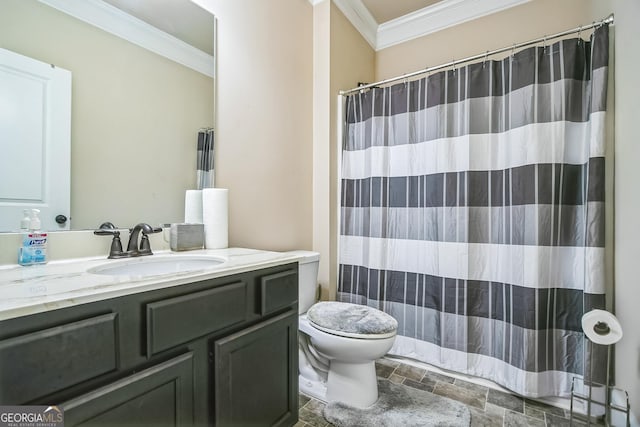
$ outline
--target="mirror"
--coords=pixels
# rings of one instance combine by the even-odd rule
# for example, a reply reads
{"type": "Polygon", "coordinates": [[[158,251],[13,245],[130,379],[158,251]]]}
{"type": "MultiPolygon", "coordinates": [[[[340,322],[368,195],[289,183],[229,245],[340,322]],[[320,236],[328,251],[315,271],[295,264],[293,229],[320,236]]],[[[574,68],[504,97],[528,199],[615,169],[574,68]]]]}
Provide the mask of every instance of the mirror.
{"type": "MultiPolygon", "coordinates": [[[[70,217],[71,229],[94,229],[107,220],[125,229],[143,221],[153,225],[184,221],[184,190],[195,188],[196,174],[197,134],[200,129],[214,126],[215,70],[215,17],[189,0],[84,0],[80,3],[61,0],[1,0],[0,5],[0,47],[70,71],[72,75],[71,118],[71,200],[70,217]],[[72,7],[74,3],[93,10],[88,16],[72,15],[64,7],[72,7]],[[156,42],[143,47],[135,41],[155,32],[156,42]],[[115,27],[125,33],[116,36],[109,31],[111,18],[119,19],[115,27]]],[[[16,218],[16,227],[12,231],[19,228],[20,218],[16,218]]]]}

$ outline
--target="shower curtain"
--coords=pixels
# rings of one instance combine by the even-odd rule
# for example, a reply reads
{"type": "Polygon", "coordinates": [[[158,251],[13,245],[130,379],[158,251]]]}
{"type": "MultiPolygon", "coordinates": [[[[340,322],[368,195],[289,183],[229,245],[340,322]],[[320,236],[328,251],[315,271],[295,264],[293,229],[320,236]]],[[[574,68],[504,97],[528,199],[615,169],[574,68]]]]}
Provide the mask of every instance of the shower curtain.
{"type": "Polygon", "coordinates": [[[391,353],[417,359],[440,367],[490,379],[517,393],[532,397],[569,395],[572,378],[585,376],[586,347],[580,317],[592,308],[604,308],[604,184],[605,116],[608,56],[608,25],[597,28],[588,41],[577,38],[515,52],[503,60],[478,62],[386,88],[376,88],[348,96],[341,173],[341,209],[338,300],[378,307],[399,321],[398,336],[391,353]]]}
{"type": "Polygon", "coordinates": [[[196,181],[197,189],[200,190],[206,188],[214,188],[214,130],[210,128],[206,129],[203,129],[198,132],[197,146],[196,173],[196,181]]]}

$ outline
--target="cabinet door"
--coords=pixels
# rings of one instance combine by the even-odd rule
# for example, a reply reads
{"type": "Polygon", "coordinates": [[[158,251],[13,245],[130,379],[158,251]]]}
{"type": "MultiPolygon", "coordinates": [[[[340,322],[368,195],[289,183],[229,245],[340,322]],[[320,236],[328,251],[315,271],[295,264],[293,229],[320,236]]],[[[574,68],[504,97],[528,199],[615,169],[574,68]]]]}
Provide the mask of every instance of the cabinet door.
{"type": "Polygon", "coordinates": [[[63,403],[65,426],[155,426],[189,426],[193,424],[193,353],[187,353],[139,372],[108,385],[63,403]]]}
{"type": "Polygon", "coordinates": [[[54,219],[60,213],[70,218],[70,169],[72,77],[70,71],[0,48],[0,92],[2,96],[2,113],[0,117],[0,153],[0,230],[16,230],[24,208],[36,208],[41,209],[41,229],[53,231],[70,229],[69,221],[60,226],[54,219]]]}
{"type": "Polygon", "coordinates": [[[294,310],[217,341],[214,343],[215,361],[214,371],[215,421],[216,427],[227,426],[291,426],[296,423],[298,415],[298,361],[297,342],[298,314],[294,310]]]}

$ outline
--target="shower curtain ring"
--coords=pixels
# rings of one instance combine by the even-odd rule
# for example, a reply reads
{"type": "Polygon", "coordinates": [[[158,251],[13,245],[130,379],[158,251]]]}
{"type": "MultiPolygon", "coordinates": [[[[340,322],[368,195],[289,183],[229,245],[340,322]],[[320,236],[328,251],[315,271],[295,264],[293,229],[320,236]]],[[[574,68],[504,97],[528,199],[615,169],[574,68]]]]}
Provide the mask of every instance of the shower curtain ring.
{"type": "Polygon", "coordinates": [[[456,62],[454,57],[452,60],[452,67],[453,67],[452,69],[454,76],[456,72],[456,62]]]}
{"type": "Polygon", "coordinates": [[[483,68],[484,68],[486,63],[488,59],[488,57],[489,51],[487,51],[489,50],[485,51],[485,54],[483,62],[483,68]]]}
{"type": "Polygon", "coordinates": [[[577,44],[580,45],[581,45],[582,41],[583,41],[582,38],[582,34],[581,36],[582,30],[582,26],[580,26],[579,29],[578,33],[578,37],[577,44]]]}

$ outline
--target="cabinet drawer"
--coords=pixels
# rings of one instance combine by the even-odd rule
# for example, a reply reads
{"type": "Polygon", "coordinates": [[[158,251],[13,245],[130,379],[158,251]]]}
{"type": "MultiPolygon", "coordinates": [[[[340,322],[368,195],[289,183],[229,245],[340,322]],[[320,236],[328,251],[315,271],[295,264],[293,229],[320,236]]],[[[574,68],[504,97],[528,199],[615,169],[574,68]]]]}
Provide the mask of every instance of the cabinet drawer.
{"type": "Polygon", "coordinates": [[[117,369],[118,351],[117,322],[117,314],[111,313],[0,341],[0,404],[23,404],[35,399],[117,369]]]}
{"type": "Polygon", "coordinates": [[[246,305],[247,285],[243,281],[216,288],[151,303],[146,305],[147,323],[147,356],[152,355],[177,345],[182,344],[232,325],[246,320],[246,305]]]}
{"type": "Polygon", "coordinates": [[[261,315],[269,314],[279,309],[287,307],[291,305],[297,301],[298,293],[298,275],[296,270],[293,269],[261,277],[261,315]]]}

